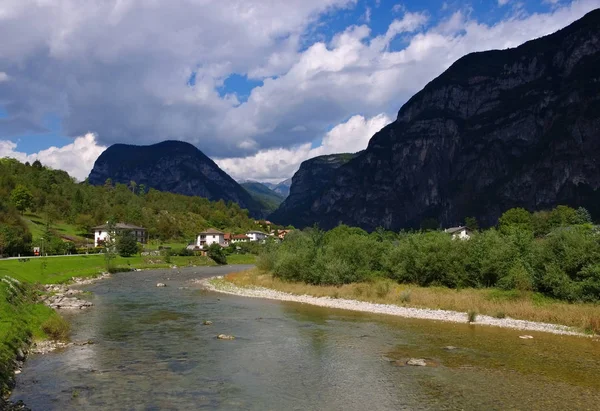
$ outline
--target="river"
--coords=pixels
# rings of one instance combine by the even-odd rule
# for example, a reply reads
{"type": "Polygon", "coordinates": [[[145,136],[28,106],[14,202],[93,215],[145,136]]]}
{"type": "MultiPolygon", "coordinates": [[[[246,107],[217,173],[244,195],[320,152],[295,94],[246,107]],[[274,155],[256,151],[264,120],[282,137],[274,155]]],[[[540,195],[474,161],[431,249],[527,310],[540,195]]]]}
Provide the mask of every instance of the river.
{"type": "Polygon", "coordinates": [[[585,338],[528,332],[534,339],[522,340],[519,331],[472,325],[435,322],[320,308],[294,303],[246,298],[207,292],[188,281],[246,268],[242,266],[118,273],[111,278],[86,287],[95,306],[87,311],[70,315],[73,341],[94,340],[94,345],[74,346],[52,354],[31,356],[18,378],[11,400],[22,400],[33,410],[193,410],[197,409],[242,410],[486,410],[525,409],[600,410],[600,342],[585,338]],[[406,359],[426,358],[432,366],[422,367],[405,366],[406,359]],[[217,340],[216,334],[234,334],[234,341],[217,340]],[[156,282],[165,282],[169,287],[157,289],[156,282]],[[214,321],[212,325],[203,325],[204,320],[214,321]]]}

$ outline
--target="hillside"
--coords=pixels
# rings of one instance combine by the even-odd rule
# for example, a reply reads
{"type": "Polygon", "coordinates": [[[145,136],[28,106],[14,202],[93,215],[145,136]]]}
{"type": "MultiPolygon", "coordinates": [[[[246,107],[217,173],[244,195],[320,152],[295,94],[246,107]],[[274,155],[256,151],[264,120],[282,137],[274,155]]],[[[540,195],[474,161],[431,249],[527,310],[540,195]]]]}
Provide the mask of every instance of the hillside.
{"type": "Polygon", "coordinates": [[[420,226],[424,220],[435,220],[444,227],[462,223],[466,217],[476,217],[483,226],[494,225],[502,212],[513,207],[523,207],[529,210],[549,209],[559,204],[587,207],[595,217],[600,214],[600,90],[600,10],[596,10],[557,33],[528,42],[514,49],[469,54],[460,59],[407,102],[400,110],[396,120],[374,135],[365,151],[335,170],[321,189],[312,191],[290,212],[277,211],[278,222],[308,225],[315,223],[328,229],[342,222],[372,230],[379,226],[394,230],[420,226]]]}
{"type": "Polygon", "coordinates": [[[37,161],[31,165],[12,159],[0,159],[0,254],[13,255],[30,252],[31,245],[39,246],[41,236],[45,239],[44,246],[57,249],[85,243],[84,236],[89,234],[92,227],[112,219],[146,227],[150,238],[165,241],[175,240],[184,243],[193,239],[201,230],[212,227],[233,232],[241,232],[258,228],[245,210],[235,203],[213,202],[201,197],[187,196],[120,184],[96,186],[86,183],[78,183],[64,171],[47,168],[37,161]],[[61,241],[61,235],[73,237],[74,243],[61,241]]]}
{"type": "Polygon", "coordinates": [[[261,203],[263,209],[270,213],[277,209],[279,205],[284,201],[284,197],[271,189],[264,184],[257,182],[252,182],[248,181],[248,182],[241,183],[241,186],[252,195],[254,199],[261,203]]]}
{"type": "Polygon", "coordinates": [[[93,185],[103,185],[108,178],[114,183],[119,183],[128,185],[133,181],[138,186],[143,185],[147,188],[153,188],[160,191],[186,195],[203,197],[213,201],[223,200],[227,202],[231,201],[236,203],[242,208],[248,209],[251,215],[255,217],[264,217],[266,212],[256,200],[213,161],[194,146],[188,143],[177,141],[165,141],[157,144],[146,146],[139,146],[123,144],[116,144],[111,146],[102,153],[96,161],[89,177],[89,183],[93,185]]]}

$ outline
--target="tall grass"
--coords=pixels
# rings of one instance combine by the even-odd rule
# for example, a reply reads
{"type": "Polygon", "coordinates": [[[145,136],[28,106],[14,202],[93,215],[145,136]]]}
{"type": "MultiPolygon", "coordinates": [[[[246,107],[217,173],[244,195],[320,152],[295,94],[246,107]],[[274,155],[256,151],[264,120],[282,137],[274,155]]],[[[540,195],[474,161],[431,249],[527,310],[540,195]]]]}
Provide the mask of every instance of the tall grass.
{"type": "Polygon", "coordinates": [[[340,286],[319,286],[296,282],[283,281],[264,271],[254,269],[243,272],[228,274],[225,279],[238,286],[245,287],[259,286],[299,295],[325,296],[388,304],[400,304],[411,307],[452,310],[466,313],[471,309],[479,314],[500,317],[500,313],[504,317],[572,326],[581,329],[599,333],[600,323],[600,303],[569,303],[549,298],[530,291],[508,291],[496,289],[480,289],[466,288],[458,290],[444,287],[421,287],[411,284],[398,284],[390,282],[388,293],[378,292],[382,286],[377,281],[347,284],[340,286]]]}

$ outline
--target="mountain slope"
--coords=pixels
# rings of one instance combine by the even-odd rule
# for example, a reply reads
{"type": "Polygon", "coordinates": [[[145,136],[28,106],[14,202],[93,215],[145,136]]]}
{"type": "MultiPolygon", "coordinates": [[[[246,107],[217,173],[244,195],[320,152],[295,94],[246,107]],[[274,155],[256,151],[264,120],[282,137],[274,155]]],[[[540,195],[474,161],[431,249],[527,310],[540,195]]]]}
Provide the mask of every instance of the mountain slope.
{"type": "Polygon", "coordinates": [[[292,182],[289,195],[274,213],[269,216],[270,220],[276,223],[301,227],[312,225],[314,217],[310,214],[310,210],[312,203],[332,181],[336,170],[355,156],[355,154],[335,154],[316,157],[305,161],[301,164],[299,169],[292,178],[292,182]]]}
{"type": "Polygon", "coordinates": [[[374,135],[365,151],[335,171],[326,187],[303,202],[302,216],[305,224],[318,223],[323,227],[331,227],[341,222],[373,230],[378,226],[394,229],[418,226],[425,218],[435,218],[444,226],[461,223],[468,216],[474,216],[485,226],[494,224],[501,213],[510,207],[524,207],[531,210],[549,208],[559,204],[587,207],[597,217],[600,212],[600,10],[596,10],[559,32],[526,43],[514,49],[476,53],[463,57],[411,99],[401,108],[395,121],[374,135]]]}
{"type": "Polygon", "coordinates": [[[267,211],[271,212],[277,209],[279,205],[284,201],[284,197],[272,190],[264,184],[257,182],[248,181],[240,184],[245,190],[251,194],[253,198],[262,204],[262,208],[267,211]]]}
{"type": "Polygon", "coordinates": [[[129,184],[130,181],[135,181],[139,187],[142,183],[148,188],[153,188],[158,190],[187,195],[199,196],[214,200],[232,201],[249,210],[250,214],[256,217],[262,217],[265,213],[260,203],[256,200],[234,180],[216,165],[213,161],[194,146],[188,143],[177,141],[165,141],[157,144],[146,146],[138,146],[122,144],[115,144],[103,152],[96,161],[89,177],[90,184],[101,185],[109,178],[115,183],[129,184]]]}

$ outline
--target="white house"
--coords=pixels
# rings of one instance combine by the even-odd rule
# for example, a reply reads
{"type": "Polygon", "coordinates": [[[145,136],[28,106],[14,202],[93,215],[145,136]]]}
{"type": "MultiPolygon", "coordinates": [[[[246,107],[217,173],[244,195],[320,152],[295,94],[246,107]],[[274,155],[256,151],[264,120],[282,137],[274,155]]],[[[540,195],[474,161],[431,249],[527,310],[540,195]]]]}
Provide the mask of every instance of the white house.
{"type": "Polygon", "coordinates": [[[146,229],[142,227],[137,226],[125,223],[118,223],[114,224],[112,233],[109,232],[110,228],[108,222],[106,224],[98,226],[93,228],[94,234],[94,246],[97,247],[106,241],[110,240],[111,236],[120,235],[125,232],[128,232],[133,235],[137,242],[142,243],[146,243],[146,229]]]}
{"type": "Polygon", "coordinates": [[[224,240],[225,233],[224,233],[212,228],[200,233],[197,237],[196,245],[202,249],[205,245],[208,246],[215,243],[218,244],[225,244],[225,238],[224,240]]]}
{"type": "Polygon", "coordinates": [[[251,240],[250,239],[247,235],[241,234],[237,234],[239,235],[233,235],[231,238],[231,243],[247,242],[251,240]]]}
{"type": "Polygon", "coordinates": [[[456,239],[457,238],[463,240],[467,240],[471,238],[472,231],[467,227],[465,226],[460,226],[458,227],[452,227],[444,230],[444,233],[445,232],[452,235],[452,239],[456,239]]]}
{"type": "Polygon", "coordinates": [[[260,231],[249,231],[246,235],[249,239],[251,241],[262,241],[268,237],[269,236],[265,233],[260,231]]]}

